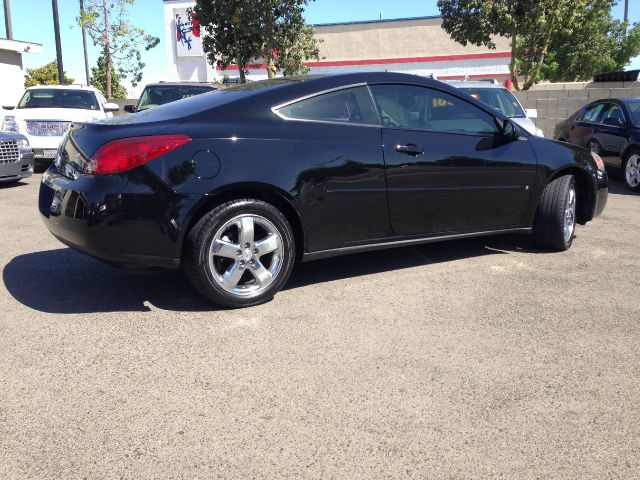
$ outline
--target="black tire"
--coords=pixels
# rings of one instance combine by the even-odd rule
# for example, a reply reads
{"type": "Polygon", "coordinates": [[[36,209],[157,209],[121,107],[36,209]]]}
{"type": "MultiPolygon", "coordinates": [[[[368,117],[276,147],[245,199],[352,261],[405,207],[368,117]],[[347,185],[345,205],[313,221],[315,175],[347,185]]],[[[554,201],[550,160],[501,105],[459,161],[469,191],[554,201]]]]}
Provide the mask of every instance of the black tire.
{"type": "Polygon", "coordinates": [[[628,189],[634,192],[640,192],[640,183],[635,185],[631,184],[627,173],[630,166],[629,165],[632,160],[637,159],[640,154],[640,149],[634,149],[627,153],[627,154],[622,161],[621,166],[621,173],[625,183],[628,189]]]}
{"type": "Polygon", "coordinates": [[[574,213],[573,229],[568,239],[565,233],[565,218],[567,207],[570,201],[571,190],[573,193],[574,203],[576,198],[575,178],[571,175],[565,175],[554,180],[547,185],[543,192],[537,211],[533,229],[533,237],[537,245],[542,248],[558,251],[563,251],[568,250],[571,246],[573,241],[575,230],[575,215],[574,213]]]}
{"type": "MultiPolygon", "coordinates": [[[[295,241],[292,229],[285,216],[274,206],[259,200],[247,198],[231,201],[221,204],[205,215],[198,221],[187,235],[183,263],[183,267],[192,284],[204,297],[221,306],[231,308],[243,308],[258,305],[268,301],[286,284],[294,265],[296,253],[295,241]],[[215,262],[209,262],[210,248],[220,230],[231,221],[242,216],[250,216],[267,220],[277,231],[280,239],[281,253],[278,262],[279,266],[277,272],[272,277],[271,283],[258,293],[247,297],[227,291],[220,282],[220,272],[214,272],[211,268],[217,269],[215,262]]],[[[256,287],[259,283],[250,266],[247,264],[241,280],[247,278],[249,287],[256,287]]],[[[241,263],[242,255],[236,261],[228,259],[230,269],[241,263]]],[[[258,265],[264,257],[256,257],[258,265]]],[[[222,265],[222,270],[228,268],[222,265]]],[[[246,250],[253,250],[253,246],[246,250]]]]}

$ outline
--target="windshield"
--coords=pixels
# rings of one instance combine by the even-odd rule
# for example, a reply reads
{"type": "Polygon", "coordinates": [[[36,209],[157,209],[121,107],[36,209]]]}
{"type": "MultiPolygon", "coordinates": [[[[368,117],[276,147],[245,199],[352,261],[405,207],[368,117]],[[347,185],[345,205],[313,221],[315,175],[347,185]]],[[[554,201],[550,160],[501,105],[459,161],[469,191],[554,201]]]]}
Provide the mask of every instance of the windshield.
{"type": "Polygon", "coordinates": [[[213,87],[204,85],[200,86],[167,85],[161,86],[150,86],[145,89],[140,99],[137,109],[139,111],[144,110],[201,94],[214,90],[213,87]]]}
{"type": "Polygon", "coordinates": [[[21,109],[32,108],[66,108],[75,109],[98,110],[100,109],[98,102],[94,93],[90,91],[69,89],[32,89],[25,92],[19,103],[17,108],[21,109]]]}
{"type": "Polygon", "coordinates": [[[637,126],[640,126],[640,101],[635,100],[637,101],[631,101],[627,102],[627,106],[631,116],[633,124],[637,126]]]}
{"type": "Polygon", "coordinates": [[[513,94],[507,90],[502,88],[464,88],[463,90],[473,97],[487,104],[510,118],[525,118],[526,114],[513,94]]]}

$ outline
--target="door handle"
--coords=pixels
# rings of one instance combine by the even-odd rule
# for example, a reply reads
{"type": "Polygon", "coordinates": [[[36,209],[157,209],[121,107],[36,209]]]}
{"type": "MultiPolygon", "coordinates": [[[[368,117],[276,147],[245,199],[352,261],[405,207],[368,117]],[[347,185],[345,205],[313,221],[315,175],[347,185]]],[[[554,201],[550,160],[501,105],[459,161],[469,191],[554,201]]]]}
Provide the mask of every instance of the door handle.
{"type": "Polygon", "coordinates": [[[413,157],[424,154],[424,149],[421,147],[414,144],[409,144],[405,145],[397,145],[395,148],[396,152],[406,154],[413,157]]]}

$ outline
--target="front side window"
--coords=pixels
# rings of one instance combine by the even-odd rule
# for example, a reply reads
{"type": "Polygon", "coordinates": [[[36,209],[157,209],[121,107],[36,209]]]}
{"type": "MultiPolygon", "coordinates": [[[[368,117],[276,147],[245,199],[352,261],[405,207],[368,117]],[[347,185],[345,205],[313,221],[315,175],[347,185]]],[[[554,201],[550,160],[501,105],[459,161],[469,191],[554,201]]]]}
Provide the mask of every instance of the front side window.
{"type": "Polygon", "coordinates": [[[497,128],[493,117],[476,106],[462,99],[441,91],[425,87],[405,85],[375,85],[371,88],[379,110],[383,126],[437,131],[441,132],[464,133],[488,135],[497,133],[497,128]]]}
{"type": "Polygon", "coordinates": [[[625,121],[624,114],[620,106],[616,104],[608,104],[606,109],[602,117],[601,123],[605,123],[606,119],[616,119],[623,123],[624,125],[625,121]]]}
{"type": "Polygon", "coordinates": [[[592,123],[596,123],[601,113],[604,108],[604,103],[599,103],[590,106],[585,109],[583,113],[579,118],[579,121],[587,122],[592,123]]]}
{"type": "Polygon", "coordinates": [[[18,109],[37,108],[64,108],[94,110],[99,110],[100,106],[94,93],[90,91],[67,89],[32,89],[25,92],[18,105],[18,109]]]}
{"type": "Polygon", "coordinates": [[[640,101],[629,101],[627,104],[628,109],[632,120],[635,125],[638,126],[640,125],[640,101]]]}
{"type": "Polygon", "coordinates": [[[287,119],[326,122],[332,122],[367,125],[378,125],[379,123],[371,97],[366,87],[353,87],[318,95],[276,109],[278,115],[287,119]]]}

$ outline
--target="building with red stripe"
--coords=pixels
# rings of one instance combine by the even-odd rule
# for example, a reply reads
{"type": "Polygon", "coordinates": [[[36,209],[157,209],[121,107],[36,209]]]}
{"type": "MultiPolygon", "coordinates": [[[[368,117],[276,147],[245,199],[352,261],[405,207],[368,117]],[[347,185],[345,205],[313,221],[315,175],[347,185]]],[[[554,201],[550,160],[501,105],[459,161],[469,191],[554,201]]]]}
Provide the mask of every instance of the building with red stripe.
{"type": "MultiPolygon", "coordinates": [[[[427,76],[434,75],[441,79],[461,79],[466,77],[474,79],[495,78],[503,81],[509,77],[510,50],[508,40],[499,37],[495,39],[496,49],[457,44],[443,29],[441,16],[337,23],[314,25],[317,38],[321,40],[320,47],[321,61],[306,62],[312,74],[363,71],[393,71],[427,76]]],[[[169,76],[166,80],[193,81],[212,81],[226,76],[235,77],[239,74],[237,66],[231,66],[224,70],[218,66],[214,68],[206,60],[199,37],[195,36],[184,11],[196,2],[180,0],[164,0],[165,18],[165,28],[169,76]]],[[[267,78],[265,64],[257,62],[248,66],[248,78],[254,80],[267,78]]]]}

